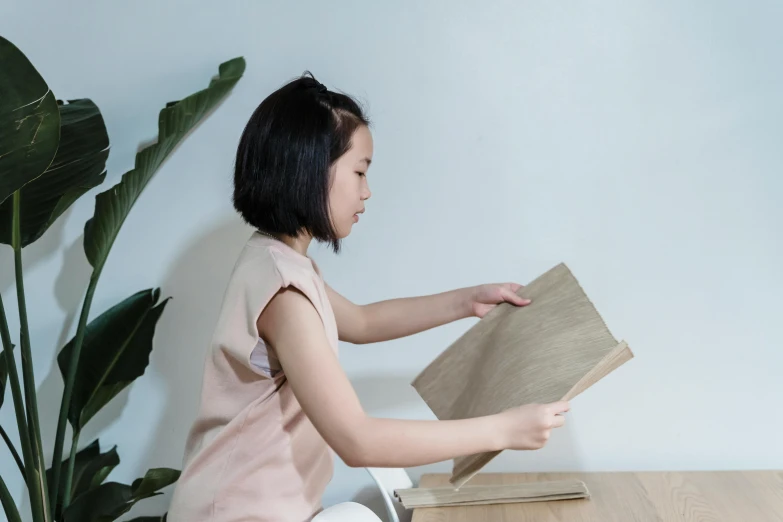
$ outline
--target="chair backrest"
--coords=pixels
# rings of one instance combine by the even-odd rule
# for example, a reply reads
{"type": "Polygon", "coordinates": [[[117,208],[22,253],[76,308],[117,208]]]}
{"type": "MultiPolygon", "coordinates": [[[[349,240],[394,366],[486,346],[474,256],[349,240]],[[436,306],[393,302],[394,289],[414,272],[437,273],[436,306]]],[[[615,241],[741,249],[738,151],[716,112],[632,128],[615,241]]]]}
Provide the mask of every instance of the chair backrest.
{"type": "Polygon", "coordinates": [[[361,504],[354,502],[344,502],[329,507],[317,514],[312,520],[312,522],[382,522],[380,518],[369,508],[361,504]]]}
{"type": "Polygon", "coordinates": [[[394,498],[394,490],[412,488],[413,482],[403,468],[365,468],[372,478],[381,492],[385,503],[390,522],[398,522],[405,521],[410,519],[410,514],[399,501],[394,498]]]}

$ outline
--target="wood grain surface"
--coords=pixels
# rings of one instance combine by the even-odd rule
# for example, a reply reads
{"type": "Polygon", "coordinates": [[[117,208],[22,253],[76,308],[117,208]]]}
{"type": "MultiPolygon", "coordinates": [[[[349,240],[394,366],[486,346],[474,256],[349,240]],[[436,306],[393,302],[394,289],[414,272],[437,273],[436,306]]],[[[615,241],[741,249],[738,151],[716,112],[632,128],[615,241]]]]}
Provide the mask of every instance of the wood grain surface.
{"type": "MultiPolygon", "coordinates": [[[[471,480],[471,484],[511,484],[530,481],[573,479],[583,480],[591,494],[591,499],[565,500],[544,502],[414,509],[413,522],[608,522],[612,521],[623,522],[783,522],[783,470],[759,471],[616,472],[594,473],[480,473],[471,480]]],[[[422,477],[419,486],[424,487],[448,486],[449,474],[427,474],[422,477]]]]}

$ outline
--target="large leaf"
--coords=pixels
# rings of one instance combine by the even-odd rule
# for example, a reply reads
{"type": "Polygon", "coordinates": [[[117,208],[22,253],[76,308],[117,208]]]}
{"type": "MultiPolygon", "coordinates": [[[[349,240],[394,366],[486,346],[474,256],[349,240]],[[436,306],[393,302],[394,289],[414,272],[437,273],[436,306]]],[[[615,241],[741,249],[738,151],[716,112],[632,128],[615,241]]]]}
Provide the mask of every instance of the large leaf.
{"type": "Polygon", "coordinates": [[[123,175],[121,182],[96,197],[96,207],[94,215],[85,225],[84,247],[86,255],[91,265],[98,271],[102,268],[119,231],[130,210],[141,193],[162,163],[187,134],[192,129],[216,106],[239,80],[245,69],[245,60],[240,57],[223,63],[219,67],[219,75],[211,81],[209,87],[177,102],[170,103],[160,111],[158,125],[159,129],[158,142],[138,152],[135,159],[135,168],[123,175]]]}
{"type": "Polygon", "coordinates": [[[174,483],[179,477],[180,471],[166,468],[157,468],[148,470],[144,478],[135,480],[131,486],[114,482],[105,483],[75,499],[64,512],[63,522],[110,522],[116,519],[131,509],[133,505],[143,499],[162,494],[159,490],[174,483]]]}
{"type": "MultiPolygon", "coordinates": [[[[5,387],[7,382],[8,372],[7,360],[5,350],[0,351],[0,406],[1,408],[4,401],[5,391],[5,387]]],[[[14,346],[12,343],[11,350],[13,350],[14,346]]]]}
{"type": "MultiPolygon", "coordinates": [[[[105,166],[109,151],[109,140],[104,121],[98,108],[90,99],[79,99],[60,106],[61,125],[59,146],[54,160],[42,175],[22,188],[20,209],[21,217],[21,246],[25,247],[40,238],[65,210],[87,191],[103,182],[106,173],[105,166]]],[[[0,243],[11,244],[13,207],[11,197],[0,206],[0,243]]]]}
{"type": "MultiPolygon", "coordinates": [[[[115,446],[110,450],[104,453],[100,452],[99,440],[96,440],[76,454],[74,467],[74,471],[70,498],[73,499],[99,486],[120,462],[115,446]]],[[[59,518],[64,492],[64,488],[59,488],[57,504],[57,513],[54,518],[59,518]]],[[[47,480],[50,485],[53,479],[51,467],[47,472],[47,480]]],[[[69,459],[63,461],[63,467],[67,470],[69,459]]]]}
{"type": "MultiPolygon", "coordinates": [[[[82,350],[80,354],[68,418],[74,429],[79,430],[107,403],[134,380],[143,374],[148,364],[156,325],[169,298],[159,303],[160,289],[148,289],[134,294],[97,317],[87,325],[82,350]]],[[[62,374],[66,375],[75,339],[71,339],[58,356],[58,363],[62,374]]]]}
{"type": "Polygon", "coordinates": [[[53,160],[58,146],[60,123],[60,117],[55,96],[35,68],[20,50],[5,38],[0,37],[0,203],[4,202],[7,198],[19,189],[42,174],[53,160]]]}

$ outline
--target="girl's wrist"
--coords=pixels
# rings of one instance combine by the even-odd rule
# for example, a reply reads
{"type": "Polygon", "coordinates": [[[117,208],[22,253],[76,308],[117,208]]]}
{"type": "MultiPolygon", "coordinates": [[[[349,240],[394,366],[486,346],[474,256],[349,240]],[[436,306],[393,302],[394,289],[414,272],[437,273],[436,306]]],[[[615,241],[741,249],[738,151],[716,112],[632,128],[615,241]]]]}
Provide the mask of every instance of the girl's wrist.
{"type": "Polygon", "coordinates": [[[458,315],[460,319],[476,316],[473,305],[475,300],[475,287],[463,287],[458,292],[458,315]]]}
{"type": "Polygon", "coordinates": [[[490,451],[501,451],[509,447],[508,444],[508,431],[509,433],[507,416],[502,413],[486,416],[488,429],[488,438],[491,449],[490,451]]]}

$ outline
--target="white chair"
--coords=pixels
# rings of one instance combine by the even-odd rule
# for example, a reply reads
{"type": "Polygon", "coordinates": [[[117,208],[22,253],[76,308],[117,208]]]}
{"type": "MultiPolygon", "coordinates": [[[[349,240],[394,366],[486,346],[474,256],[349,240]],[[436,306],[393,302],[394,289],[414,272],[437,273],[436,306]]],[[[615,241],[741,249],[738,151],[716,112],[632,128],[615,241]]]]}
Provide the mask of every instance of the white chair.
{"type": "Polygon", "coordinates": [[[369,508],[361,504],[354,502],[344,502],[329,507],[323,510],[312,519],[312,522],[382,522],[380,518],[369,508]]]}
{"type": "Polygon", "coordinates": [[[404,508],[404,506],[394,497],[394,490],[412,488],[413,482],[403,468],[365,468],[373,479],[376,485],[381,492],[389,518],[389,522],[409,522],[412,513],[404,508]]]}

